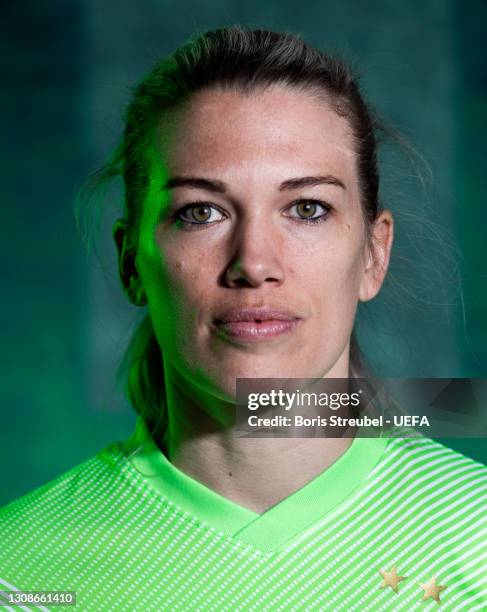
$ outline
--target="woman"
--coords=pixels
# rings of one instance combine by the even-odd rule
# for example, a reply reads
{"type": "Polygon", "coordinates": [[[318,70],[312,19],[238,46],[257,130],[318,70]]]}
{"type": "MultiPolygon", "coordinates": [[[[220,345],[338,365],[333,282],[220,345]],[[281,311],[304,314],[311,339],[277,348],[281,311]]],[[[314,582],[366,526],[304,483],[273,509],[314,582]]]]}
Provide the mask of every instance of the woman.
{"type": "Polygon", "coordinates": [[[133,93],[120,146],[99,180],[122,175],[126,194],[126,214],[113,225],[122,283],[131,302],[149,310],[128,351],[128,394],[139,415],[136,430],[128,441],[111,445],[91,459],[2,509],[2,584],[7,591],[75,591],[80,610],[272,610],[277,609],[378,610],[434,609],[440,600],[451,610],[481,610],[487,602],[485,574],[485,468],[429,439],[339,438],[244,438],[237,435],[235,420],[236,378],[345,378],[362,374],[353,328],[358,301],[371,300],[379,291],[388,267],[393,235],[392,213],[379,209],[375,124],[347,67],[287,34],[229,28],[204,34],[161,62],[133,93]]]}

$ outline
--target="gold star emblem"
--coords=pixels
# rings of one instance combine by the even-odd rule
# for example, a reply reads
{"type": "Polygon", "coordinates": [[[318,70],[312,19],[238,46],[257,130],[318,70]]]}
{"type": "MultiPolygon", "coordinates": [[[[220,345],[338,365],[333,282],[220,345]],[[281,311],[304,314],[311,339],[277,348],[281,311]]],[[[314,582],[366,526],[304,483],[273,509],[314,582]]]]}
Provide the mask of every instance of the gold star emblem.
{"type": "Polygon", "coordinates": [[[424,584],[420,584],[421,588],[425,591],[423,595],[422,600],[426,600],[430,598],[434,599],[438,603],[440,603],[440,595],[439,597],[440,592],[446,589],[448,587],[445,585],[440,585],[436,584],[436,577],[432,577],[429,581],[424,584]]]}
{"type": "Polygon", "coordinates": [[[398,583],[406,578],[406,577],[398,575],[396,566],[393,566],[389,572],[383,569],[379,570],[380,573],[383,578],[383,581],[380,588],[390,587],[394,592],[398,593],[398,583]]]}

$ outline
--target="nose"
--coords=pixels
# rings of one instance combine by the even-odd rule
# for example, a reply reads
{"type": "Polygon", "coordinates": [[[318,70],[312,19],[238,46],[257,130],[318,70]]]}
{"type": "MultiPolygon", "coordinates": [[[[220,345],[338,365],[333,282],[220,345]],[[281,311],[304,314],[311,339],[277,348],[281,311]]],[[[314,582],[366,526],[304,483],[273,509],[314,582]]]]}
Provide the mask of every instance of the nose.
{"type": "Polygon", "coordinates": [[[269,226],[264,227],[261,221],[254,219],[241,222],[232,237],[232,259],[225,272],[225,282],[230,288],[245,287],[257,287],[269,282],[279,286],[284,280],[284,271],[279,239],[269,226]]]}

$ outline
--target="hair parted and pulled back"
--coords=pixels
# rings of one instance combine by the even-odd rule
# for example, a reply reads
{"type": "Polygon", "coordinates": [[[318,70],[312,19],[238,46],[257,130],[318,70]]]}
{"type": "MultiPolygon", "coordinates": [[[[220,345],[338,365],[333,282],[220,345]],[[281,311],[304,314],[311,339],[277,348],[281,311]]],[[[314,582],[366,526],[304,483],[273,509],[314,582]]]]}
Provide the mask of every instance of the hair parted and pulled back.
{"type": "MultiPolygon", "coordinates": [[[[206,32],[192,39],[172,54],[159,61],[145,79],[135,88],[125,116],[125,127],[122,138],[111,161],[94,176],[97,185],[116,176],[122,176],[125,193],[125,216],[130,244],[136,249],[142,208],[149,184],[151,168],[148,150],[156,129],[166,110],[176,107],[197,92],[205,89],[230,88],[249,94],[256,90],[274,85],[289,86],[320,97],[340,116],[346,119],[351,130],[355,151],[361,203],[367,232],[379,213],[378,198],[379,180],[376,147],[377,122],[368,109],[352,71],[343,61],[325,54],[293,35],[264,30],[252,30],[233,26],[206,32]]],[[[165,394],[162,353],[155,336],[150,316],[148,312],[131,339],[119,371],[127,373],[127,395],[133,406],[154,432],[162,433],[166,426],[165,394]]],[[[352,333],[350,360],[350,377],[363,376],[364,368],[356,339],[352,333]]]]}

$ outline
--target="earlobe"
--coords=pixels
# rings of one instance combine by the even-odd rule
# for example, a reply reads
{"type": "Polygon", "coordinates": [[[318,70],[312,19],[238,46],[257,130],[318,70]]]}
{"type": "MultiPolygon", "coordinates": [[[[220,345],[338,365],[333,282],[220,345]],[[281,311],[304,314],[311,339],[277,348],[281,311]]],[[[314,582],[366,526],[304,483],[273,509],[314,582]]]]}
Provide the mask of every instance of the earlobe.
{"type": "Polygon", "coordinates": [[[146,294],[143,288],[142,282],[136,266],[136,251],[131,243],[130,236],[130,229],[126,219],[121,218],[116,220],[113,226],[113,236],[118,253],[119,275],[123,288],[131,303],[137,306],[145,306],[147,302],[146,294]]]}
{"type": "Polygon", "coordinates": [[[373,286],[372,288],[374,277],[373,279],[374,269],[374,256],[370,247],[368,247],[366,257],[366,263],[362,277],[359,292],[359,301],[365,302],[373,298],[375,294],[373,292],[373,286]]]}
{"type": "Polygon", "coordinates": [[[373,299],[378,293],[383,283],[388,268],[393,239],[393,218],[389,210],[383,210],[374,224],[370,241],[367,251],[367,263],[365,267],[359,293],[359,301],[367,301],[373,299]]]}
{"type": "Polygon", "coordinates": [[[131,281],[130,285],[126,292],[132,304],[139,306],[143,306],[147,305],[147,298],[144,289],[143,289],[140,277],[136,279],[134,277],[131,281]]]}

